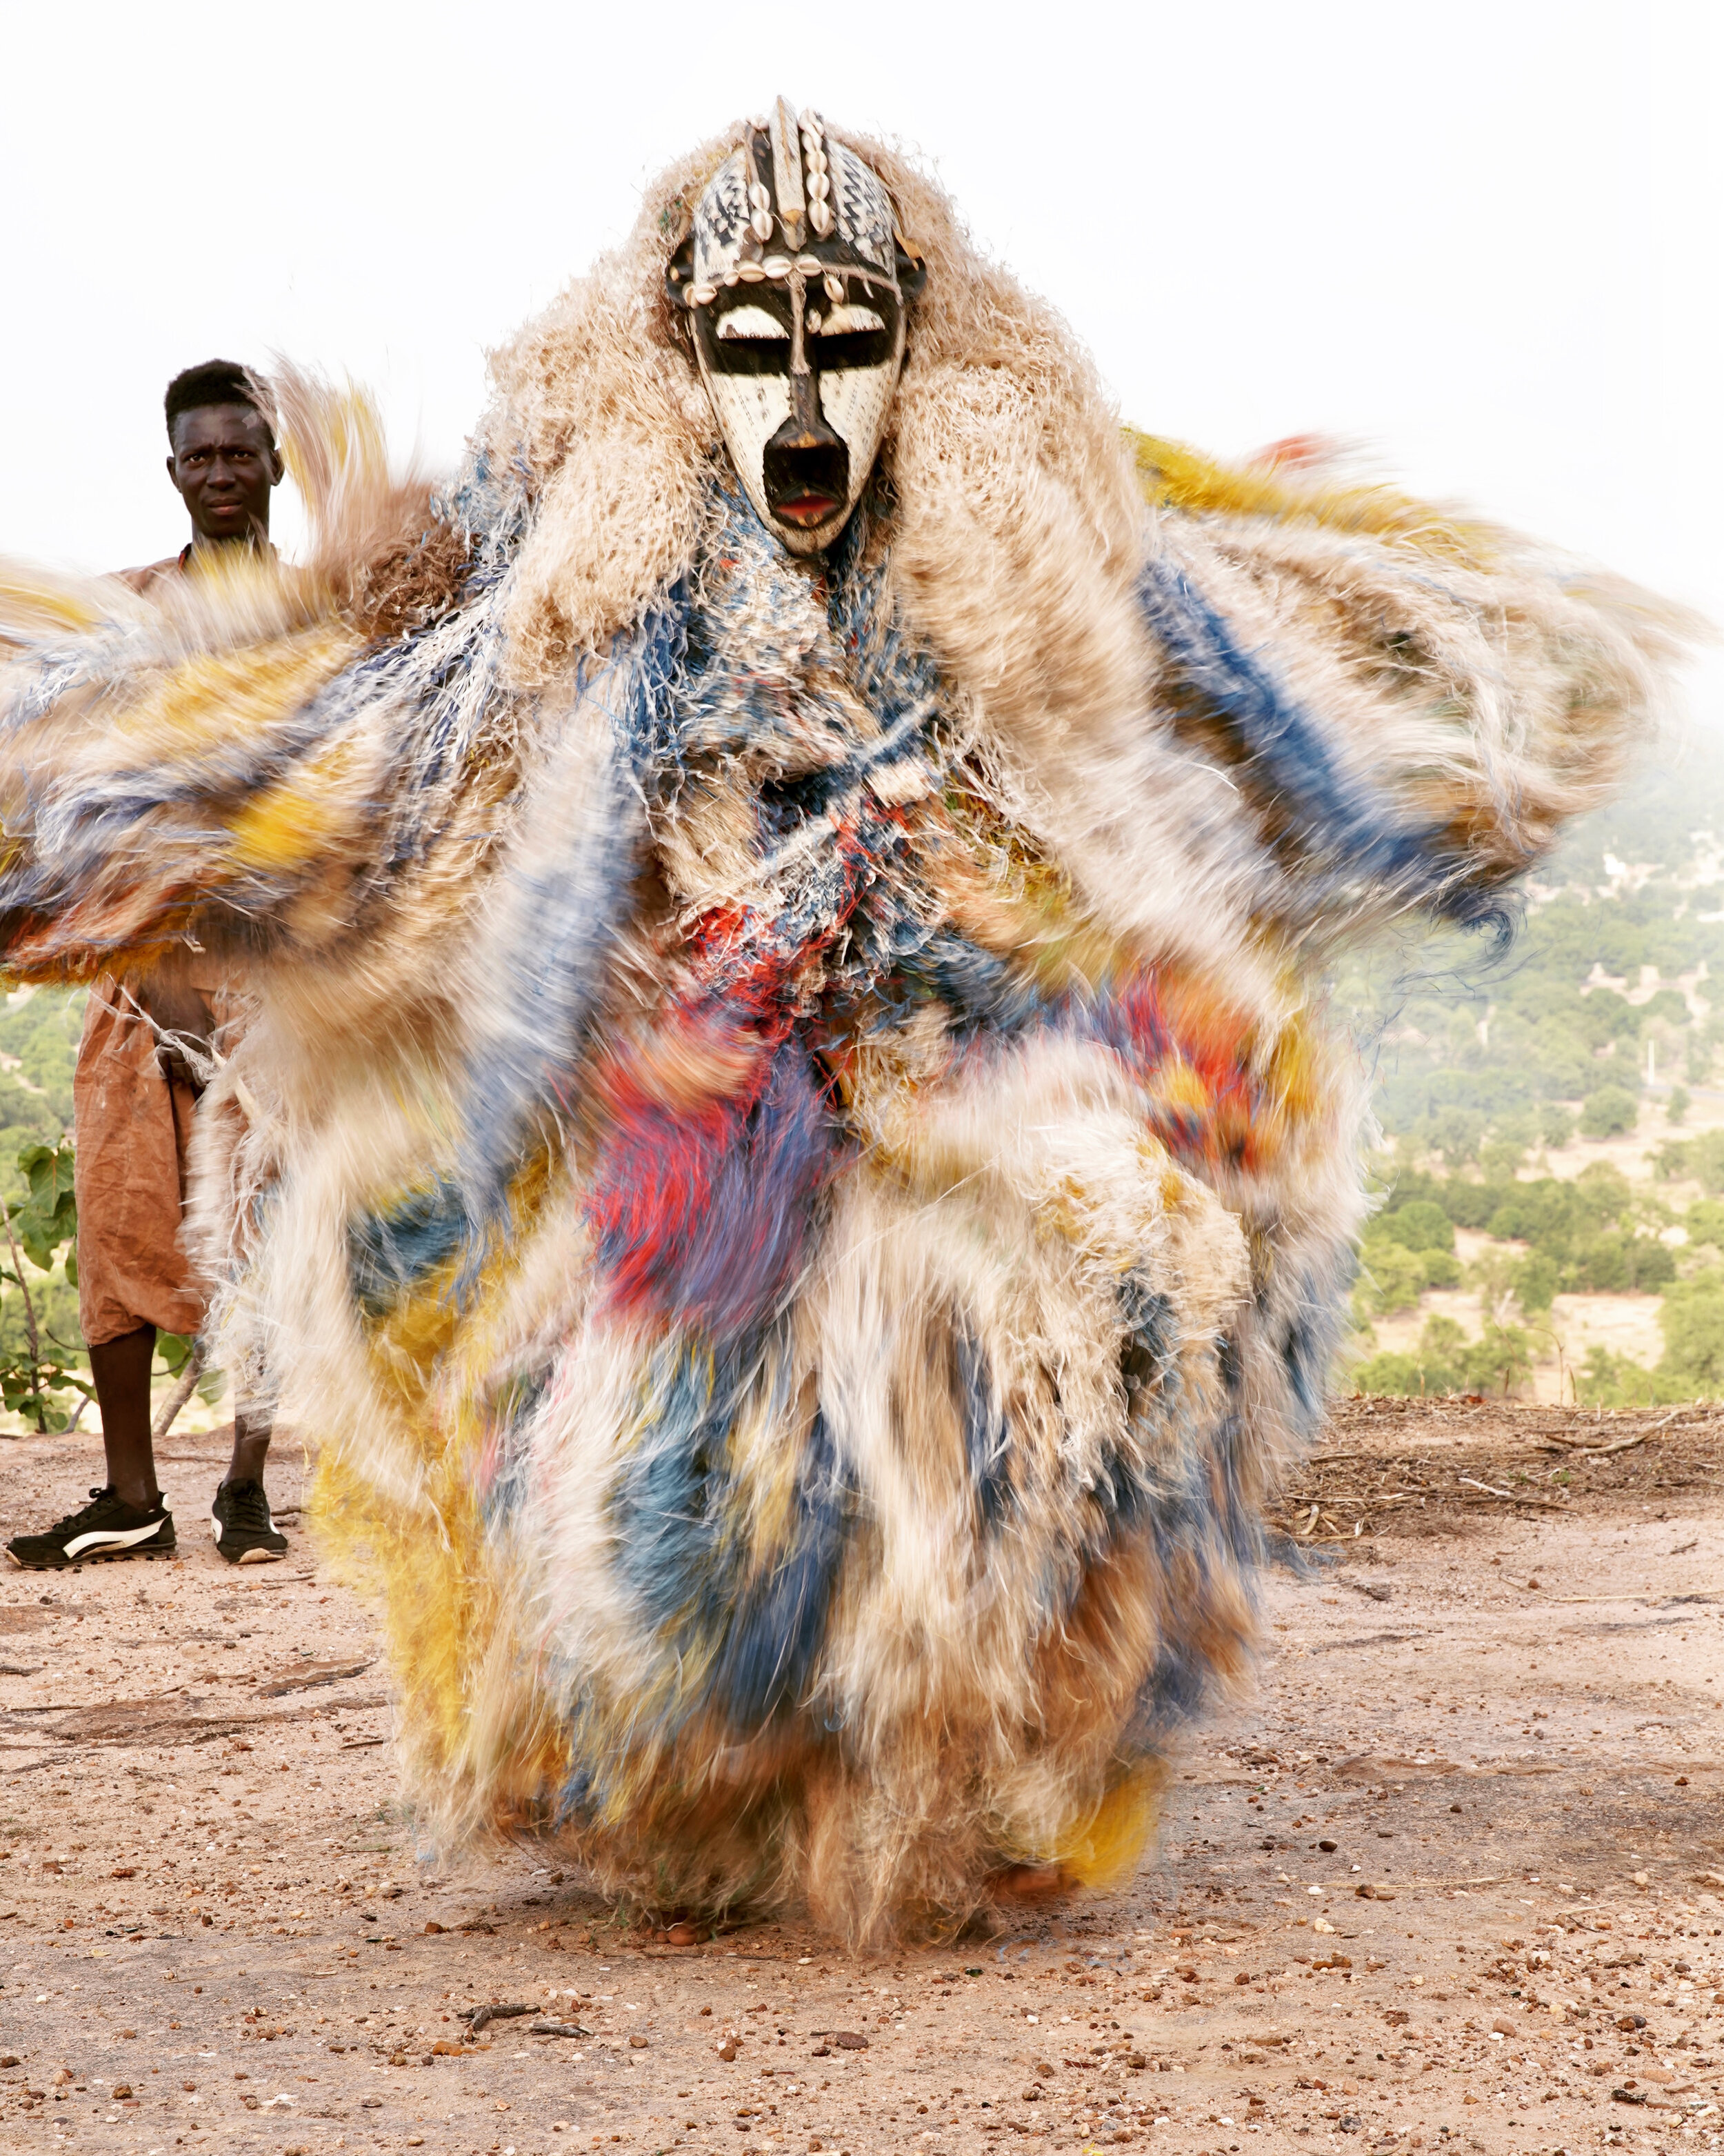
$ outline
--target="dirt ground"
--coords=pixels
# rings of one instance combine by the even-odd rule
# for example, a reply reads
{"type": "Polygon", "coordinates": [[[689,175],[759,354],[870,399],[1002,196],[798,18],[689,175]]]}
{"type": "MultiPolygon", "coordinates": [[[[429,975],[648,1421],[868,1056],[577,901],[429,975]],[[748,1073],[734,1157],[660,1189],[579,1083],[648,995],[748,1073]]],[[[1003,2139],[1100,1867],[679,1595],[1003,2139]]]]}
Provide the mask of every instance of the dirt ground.
{"type": "MultiPolygon", "coordinates": [[[[394,1799],[387,1678],[365,1611],[322,1578],[295,1520],[288,1563],[228,1570],[203,1525],[224,1446],[219,1435],[176,1440],[164,1471],[182,1537],[180,1560],[0,1578],[0,2147],[295,2152],[829,2151],[942,2156],[1020,2143],[1184,2151],[1706,2149],[1724,2128],[1724,1420],[1701,1409],[1596,1418],[1534,1408],[1346,1403],[1280,1514],[1306,1554],[1269,1575],[1265,1655],[1255,1694],[1194,1733],[1174,1768],[1159,1844],[1126,1889],[947,1943],[855,1958],[797,1923],[747,1928],[684,1947],[637,1926],[527,1849],[432,1861],[394,1799]],[[532,2010],[469,2034],[462,2014],[491,2003],[532,2010]]],[[[95,1477],[87,1439],[12,1441],[0,1536],[55,1517],[95,1477]]],[[[291,1458],[271,1478],[279,1507],[297,1495],[291,1458]]]]}

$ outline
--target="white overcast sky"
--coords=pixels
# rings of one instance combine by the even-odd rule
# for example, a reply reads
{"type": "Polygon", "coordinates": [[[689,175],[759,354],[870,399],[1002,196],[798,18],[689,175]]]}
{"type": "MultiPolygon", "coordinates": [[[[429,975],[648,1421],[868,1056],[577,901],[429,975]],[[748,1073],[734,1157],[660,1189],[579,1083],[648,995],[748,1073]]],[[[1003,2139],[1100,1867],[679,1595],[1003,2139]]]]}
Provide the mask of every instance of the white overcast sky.
{"type": "Polygon", "coordinates": [[[182,543],[184,516],[163,475],[160,393],[172,370],[216,353],[262,364],[276,350],[374,385],[398,444],[448,466],[482,402],[484,352],[629,225],[644,177],[692,141],[782,92],[834,120],[895,137],[933,160],[981,242],[1056,302],[1095,350],[1127,417],[1225,454],[1304,430],[1340,435],[1424,491],[1462,501],[1604,561],[1724,620],[1724,320],[1721,320],[1724,11],[1715,0],[1306,0],[1170,6],[887,4],[474,4],[87,5],[0,12],[0,551],[100,567],[147,561],[182,543]]]}

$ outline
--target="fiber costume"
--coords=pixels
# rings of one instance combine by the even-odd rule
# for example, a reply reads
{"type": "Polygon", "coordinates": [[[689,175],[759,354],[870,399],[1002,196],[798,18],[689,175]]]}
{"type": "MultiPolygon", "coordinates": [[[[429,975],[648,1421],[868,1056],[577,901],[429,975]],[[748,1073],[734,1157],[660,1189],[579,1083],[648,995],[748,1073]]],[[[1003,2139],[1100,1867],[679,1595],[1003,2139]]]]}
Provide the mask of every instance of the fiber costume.
{"type": "Polygon", "coordinates": [[[1665,630],[1636,597],[1407,501],[1129,439],[1059,319],[972,250],[946,199],[908,163],[779,106],[662,178],[632,236],[495,359],[495,399],[446,491],[392,489],[363,408],[285,379],[286,434],[317,521],[307,568],[199,581],[146,616],[117,589],[14,578],[9,631],[34,649],[3,680],[4,949],[18,975],[73,976],[190,937],[249,976],[262,1013],[222,1077],[252,1104],[244,1135],[202,1159],[201,1217],[224,1238],[218,1358],[265,1337],[292,1415],[322,1446],[316,1504],[326,1544],[382,1593],[411,1786],[444,1830],[533,1826],[663,1907],[807,1901],[851,1934],[962,1915],[1019,1863],[1101,1881],[1136,1860],[1176,1729],[1248,1664],[1263,1496],[1316,1424],[1362,1213],[1362,1081],[1316,984],[1326,952],[1398,915],[1497,922],[1512,881],[1607,785],[1653,703],[1665,630]]]}
{"type": "MultiPolygon", "coordinates": [[[[122,981],[105,974],[93,984],[80,1043],[74,1081],[80,1327],[85,1342],[99,1346],[147,1323],[172,1333],[193,1334],[203,1322],[204,1300],[181,1236],[196,1099],[190,1087],[170,1083],[158,1066],[156,1034],[147,1014],[149,982],[138,975],[122,981]]],[[[120,576],[118,580],[141,596],[151,596],[183,575],[192,549],[120,576]]],[[[208,1003],[221,988],[182,952],[176,961],[182,978],[208,1003]]]]}

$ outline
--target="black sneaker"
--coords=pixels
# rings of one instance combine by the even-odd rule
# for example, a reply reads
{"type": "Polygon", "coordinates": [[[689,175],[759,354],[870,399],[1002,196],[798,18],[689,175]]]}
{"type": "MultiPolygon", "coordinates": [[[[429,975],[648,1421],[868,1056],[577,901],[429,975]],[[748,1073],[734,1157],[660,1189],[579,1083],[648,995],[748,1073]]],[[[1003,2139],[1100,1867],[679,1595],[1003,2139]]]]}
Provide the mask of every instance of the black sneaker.
{"type": "Polygon", "coordinates": [[[16,1537],[6,1545],[6,1553],[13,1563],[27,1569],[59,1568],[90,1561],[173,1555],[176,1547],[175,1527],[159,1496],[152,1507],[141,1507],[121,1502],[110,1486],[91,1491],[92,1503],[60,1521],[44,1534],[16,1537]]]}
{"type": "Polygon", "coordinates": [[[276,1561],[284,1557],[288,1548],[287,1538],[275,1528],[263,1486],[254,1480],[221,1483],[216,1493],[210,1517],[218,1553],[230,1563],[249,1563],[276,1561]]]}

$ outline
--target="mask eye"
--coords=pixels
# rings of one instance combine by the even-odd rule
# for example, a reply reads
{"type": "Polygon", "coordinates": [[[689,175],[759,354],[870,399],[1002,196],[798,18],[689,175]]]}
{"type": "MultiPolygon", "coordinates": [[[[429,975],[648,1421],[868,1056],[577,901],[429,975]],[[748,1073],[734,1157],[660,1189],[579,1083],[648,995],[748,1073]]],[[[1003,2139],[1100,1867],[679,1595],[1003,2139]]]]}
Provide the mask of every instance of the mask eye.
{"type": "Polygon", "coordinates": [[[737,374],[788,373],[790,359],[790,339],[786,325],[767,310],[757,305],[742,304],[724,311],[707,329],[707,351],[710,362],[716,371],[737,374]]]}
{"type": "Polygon", "coordinates": [[[824,372],[887,366],[894,358],[895,318],[875,305],[854,301],[834,304],[808,341],[810,363],[824,372]]]}
{"type": "Polygon", "coordinates": [[[784,326],[772,316],[757,306],[744,305],[730,310],[720,318],[718,334],[721,341],[773,340],[785,340],[784,326]]]}
{"type": "Polygon", "coordinates": [[[828,336],[859,332],[883,332],[887,326],[872,307],[856,304],[846,304],[834,307],[820,325],[818,335],[828,336]]]}

